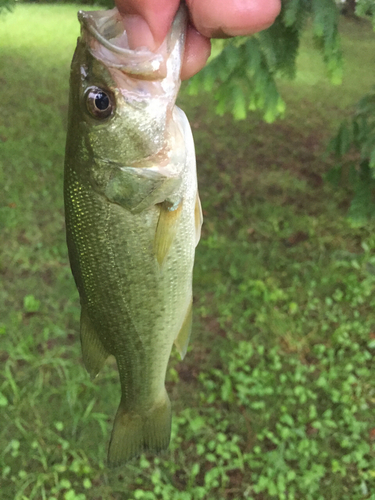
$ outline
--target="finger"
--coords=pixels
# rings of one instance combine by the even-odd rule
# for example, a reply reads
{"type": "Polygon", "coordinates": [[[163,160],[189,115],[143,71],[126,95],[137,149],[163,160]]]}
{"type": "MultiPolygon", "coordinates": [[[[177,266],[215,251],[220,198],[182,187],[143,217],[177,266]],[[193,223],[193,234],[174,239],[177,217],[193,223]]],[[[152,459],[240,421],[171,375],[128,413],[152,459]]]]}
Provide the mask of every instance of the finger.
{"type": "Polygon", "coordinates": [[[123,16],[124,26],[127,31],[132,34],[132,43],[137,44],[133,48],[141,46],[147,46],[152,49],[156,48],[163,42],[169,30],[180,3],[180,0],[114,0],[119,11],[123,16]]]}
{"type": "MultiPolygon", "coordinates": [[[[135,49],[141,46],[145,46],[154,51],[166,37],[179,5],[179,0],[116,0],[116,5],[118,9],[123,15],[123,24],[128,36],[128,41],[130,49],[135,49]]],[[[184,56],[181,71],[181,79],[188,79],[203,68],[210,54],[211,48],[209,40],[198,32],[191,26],[188,26],[184,56]]]]}
{"type": "Polygon", "coordinates": [[[186,0],[189,8],[192,21],[197,30],[206,37],[214,37],[218,38],[232,36],[249,35],[267,28],[272,24],[279,13],[281,8],[281,0],[186,0]]]}
{"type": "Polygon", "coordinates": [[[182,63],[181,74],[181,79],[184,80],[190,78],[204,67],[211,52],[211,47],[210,40],[196,31],[194,27],[189,26],[187,32],[184,55],[182,63]]]}

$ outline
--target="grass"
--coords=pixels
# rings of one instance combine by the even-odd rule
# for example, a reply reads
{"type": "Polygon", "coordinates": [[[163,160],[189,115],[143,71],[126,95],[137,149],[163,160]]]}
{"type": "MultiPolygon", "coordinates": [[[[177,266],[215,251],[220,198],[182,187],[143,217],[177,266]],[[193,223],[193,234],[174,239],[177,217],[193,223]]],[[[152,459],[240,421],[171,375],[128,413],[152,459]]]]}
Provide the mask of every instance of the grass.
{"type": "Polygon", "coordinates": [[[0,385],[0,452],[1,498],[5,500],[118,500],[153,499],[184,500],[242,499],[265,500],[375,500],[374,405],[373,357],[375,346],[375,241],[373,225],[352,227],[345,217],[351,191],[323,181],[334,160],[324,156],[326,142],[348,110],[373,83],[374,36],[369,26],[343,20],[341,27],[347,67],[342,87],[331,87],[308,34],[302,44],[296,81],[279,83],[288,107],[286,119],[269,125],[253,114],[246,121],[233,123],[230,116],[219,118],[213,115],[214,104],[206,94],[193,99],[182,92],[179,103],[186,110],[195,134],[200,187],[205,223],[195,265],[195,319],[192,343],[184,363],[173,354],[166,383],[174,406],[172,442],[168,452],[158,457],[146,455],[115,472],[105,468],[106,447],[119,398],[118,376],[111,365],[92,383],[83,368],[78,337],[79,313],[78,298],[68,264],[65,241],[62,195],[62,171],[66,122],[69,65],[78,32],[74,6],[23,5],[0,19],[0,80],[2,87],[0,134],[0,182],[3,189],[0,204],[0,359],[3,367],[0,385]]]}

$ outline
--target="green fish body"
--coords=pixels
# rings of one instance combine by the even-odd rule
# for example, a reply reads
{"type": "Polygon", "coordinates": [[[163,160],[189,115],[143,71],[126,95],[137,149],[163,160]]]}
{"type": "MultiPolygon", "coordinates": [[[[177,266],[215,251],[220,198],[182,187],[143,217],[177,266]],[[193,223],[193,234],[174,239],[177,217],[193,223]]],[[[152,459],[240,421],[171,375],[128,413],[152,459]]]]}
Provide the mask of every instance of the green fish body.
{"type": "Polygon", "coordinates": [[[170,402],[165,389],[165,375],[173,343],[184,358],[191,330],[192,276],[195,248],[199,240],[202,217],[197,187],[194,146],[191,131],[185,114],[174,105],[180,82],[179,78],[186,28],[186,10],[181,5],[168,36],[156,53],[147,49],[129,50],[120,15],[116,9],[110,11],[80,12],[81,32],[71,69],[69,116],[66,151],[64,188],[67,240],[71,266],[81,301],[81,340],[84,364],[92,377],[96,376],[110,354],[116,358],[121,384],[121,401],[116,415],[109,448],[108,465],[117,466],[147,450],[160,451],[168,447],[170,438],[171,416],[170,402]]]}

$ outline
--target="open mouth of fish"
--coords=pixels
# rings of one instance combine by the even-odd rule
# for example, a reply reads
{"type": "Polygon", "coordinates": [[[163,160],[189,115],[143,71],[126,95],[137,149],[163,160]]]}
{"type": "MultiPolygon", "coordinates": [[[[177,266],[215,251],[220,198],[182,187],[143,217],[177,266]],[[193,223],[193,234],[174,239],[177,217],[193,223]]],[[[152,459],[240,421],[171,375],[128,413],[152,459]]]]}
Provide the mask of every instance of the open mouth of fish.
{"type": "Polygon", "coordinates": [[[81,24],[86,28],[86,32],[90,38],[87,42],[96,58],[103,61],[107,65],[119,69],[125,73],[136,76],[138,78],[150,80],[160,80],[166,77],[167,73],[166,62],[171,49],[175,45],[177,38],[184,36],[184,30],[180,28],[187,22],[186,12],[185,9],[180,9],[175,18],[170,31],[167,37],[155,53],[146,47],[141,47],[134,50],[129,48],[128,38],[120,14],[116,8],[103,13],[103,11],[79,12],[78,17],[81,24]]]}

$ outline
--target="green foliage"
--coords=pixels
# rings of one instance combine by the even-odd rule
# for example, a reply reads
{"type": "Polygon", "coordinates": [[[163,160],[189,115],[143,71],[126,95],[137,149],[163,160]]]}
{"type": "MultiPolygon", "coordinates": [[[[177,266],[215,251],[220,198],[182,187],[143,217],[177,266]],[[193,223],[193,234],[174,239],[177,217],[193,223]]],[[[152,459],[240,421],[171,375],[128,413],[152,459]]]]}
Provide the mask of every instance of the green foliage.
{"type": "Polygon", "coordinates": [[[373,0],[357,0],[356,5],[356,15],[364,17],[369,17],[372,21],[375,30],[375,1],[373,0]]]}
{"type": "Polygon", "coordinates": [[[197,75],[192,79],[189,89],[191,95],[195,95],[201,90],[210,91],[219,79],[220,83],[215,93],[215,98],[219,101],[215,111],[222,116],[227,110],[231,111],[236,119],[245,119],[248,109],[252,110],[266,108],[265,119],[270,122],[277,114],[281,114],[285,110],[285,105],[278,93],[273,76],[268,67],[271,62],[262,51],[260,41],[255,37],[246,40],[237,48],[230,41],[220,54],[197,75]]]}
{"type": "Polygon", "coordinates": [[[248,110],[262,110],[266,122],[272,122],[276,117],[284,115],[285,104],[278,92],[275,79],[280,76],[293,77],[295,73],[295,63],[301,36],[309,18],[312,17],[314,35],[317,47],[321,50],[333,83],[340,83],[342,64],[337,27],[338,17],[338,10],[334,0],[289,0],[283,2],[281,13],[270,28],[250,38],[242,38],[214,44],[214,56],[207,66],[191,80],[189,91],[192,96],[203,90],[214,91],[215,98],[218,102],[216,110],[219,116],[230,110],[235,119],[245,119],[248,110]]]}
{"type": "Polygon", "coordinates": [[[36,299],[33,295],[28,295],[24,297],[24,308],[26,312],[30,313],[34,313],[39,311],[40,305],[40,301],[36,299]]]}
{"type": "MultiPolygon", "coordinates": [[[[375,217],[375,200],[374,195],[375,191],[375,86],[373,89],[358,102],[351,117],[342,122],[336,135],[329,144],[328,151],[333,152],[339,159],[339,163],[331,172],[327,178],[350,186],[353,192],[353,196],[348,214],[352,221],[357,224],[363,224],[369,219],[375,217]]],[[[356,15],[371,18],[375,30],[375,0],[358,0],[356,4],[356,15]]]]}
{"type": "Polygon", "coordinates": [[[338,10],[335,2],[328,0],[312,0],[311,5],[313,16],[313,31],[317,45],[321,50],[329,72],[333,84],[337,84],[341,83],[342,75],[342,57],[338,34],[338,10]]]}
{"type": "Polygon", "coordinates": [[[201,376],[210,396],[210,402],[225,401],[237,408],[242,408],[243,415],[251,424],[253,434],[257,436],[257,444],[252,451],[241,457],[251,479],[253,493],[265,492],[271,498],[287,499],[300,498],[308,499],[323,498],[334,498],[338,483],[354,472],[369,486],[374,484],[369,461],[370,445],[361,441],[368,427],[369,411],[364,420],[358,419],[358,408],[366,404],[367,393],[358,391],[357,381],[359,376],[364,377],[370,383],[371,373],[368,367],[357,372],[355,366],[364,366],[371,358],[371,353],[363,349],[361,344],[350,342],[346,327],[335,333],[333,345],[327,348],[326,344],[315,344],[309,362],[302,364],[294,357],[282,352],[276,347],[267,351],[257,337],[253,342],[243,341],[231,352],[223,355],[223,368],[201,376]],[[332,478],[327,479],[327,471],[332,471],[332,478]],[[345,402],[352,402],[350,409],[345,402]]]}
{"type": "Polygon", "coordinates": [[[345,157],[352,147],[359,155],[353,160],[342,163],[336,167],[335,171],[342,177],[344,169],[351,171],[350,182],[353,188],[354,193],[349,212],[349,216],[355,221],[360,223],[370,217],[375,217],[375,201],[374,197],[375,181],[375,86],[372,91],[366,95],[358,102],[353,116],[342,123],[336,135],[331,142],[328,150],[334,152],[336,156],[345,162],[345,157]]]}
{"type": "Polygon", "coordinates": [[[10,11],[14,8],[15,2],[15,0],[0,0],[0,14],[4,13],[6,11],[10,11]]]}

